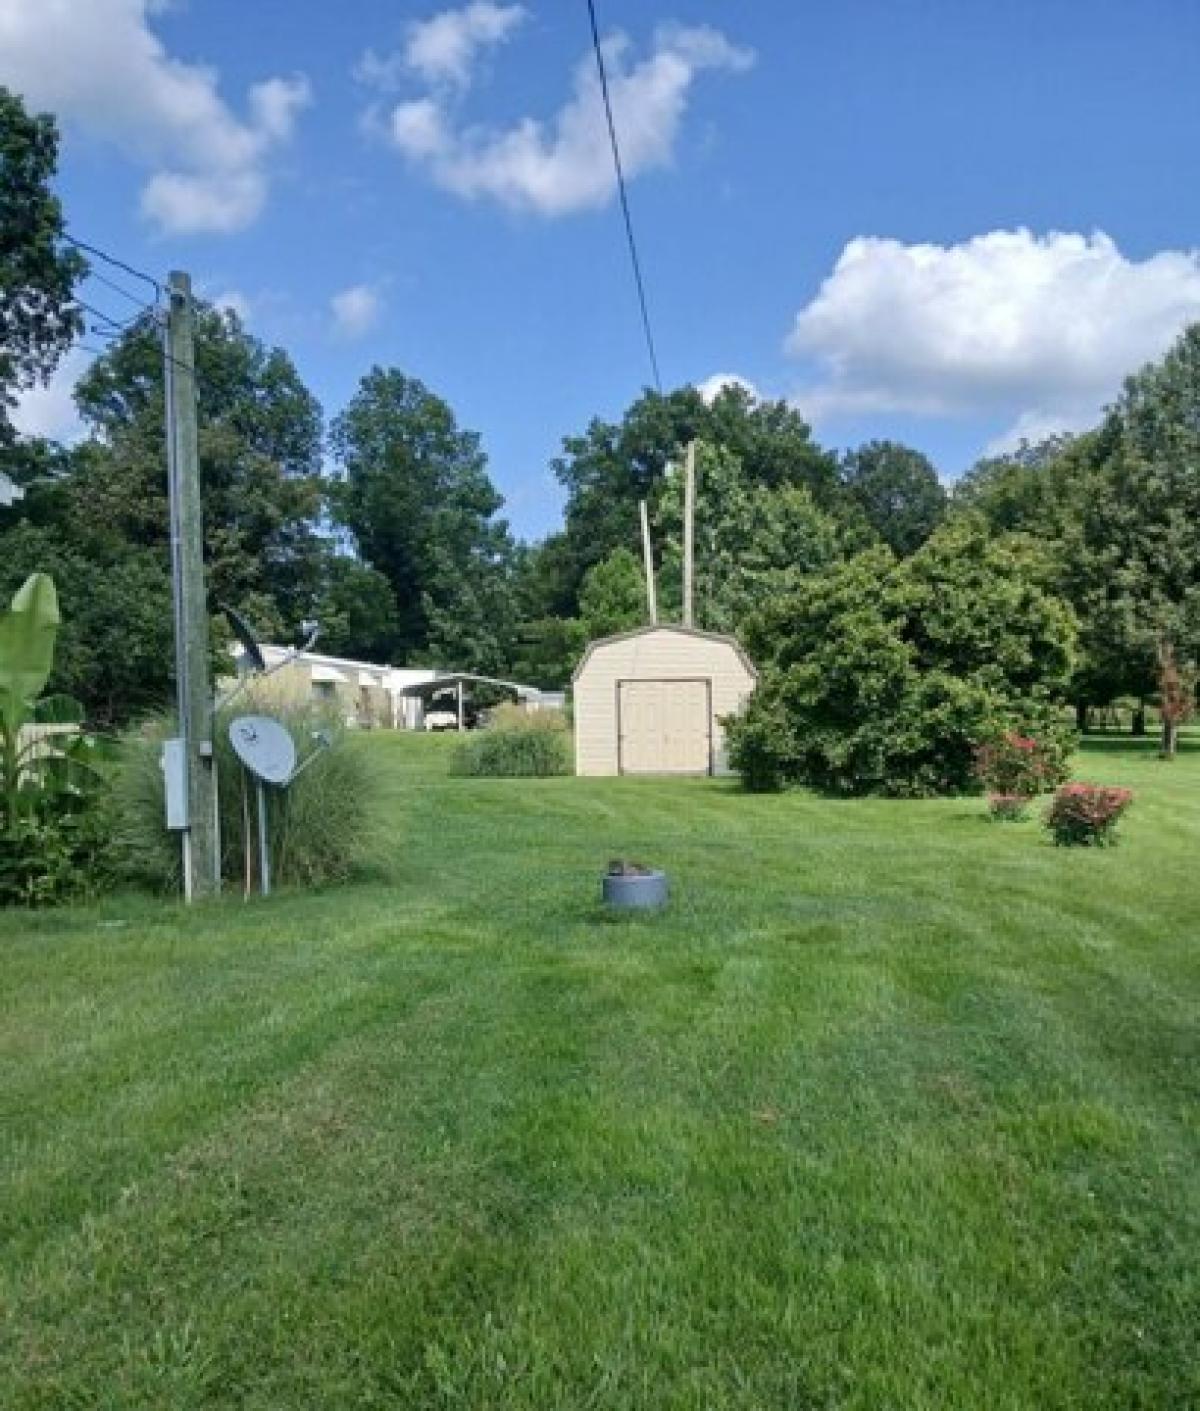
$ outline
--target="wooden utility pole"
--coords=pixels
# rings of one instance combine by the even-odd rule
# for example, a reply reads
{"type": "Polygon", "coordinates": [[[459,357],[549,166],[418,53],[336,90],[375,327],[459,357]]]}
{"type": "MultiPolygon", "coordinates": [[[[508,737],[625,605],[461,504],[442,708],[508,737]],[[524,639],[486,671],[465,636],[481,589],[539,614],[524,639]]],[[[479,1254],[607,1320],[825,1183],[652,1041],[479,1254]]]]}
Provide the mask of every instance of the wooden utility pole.
{"type": "Polygon", "coordinates": [[[694,520],[695,504],[695,440],[688,443],[685,461],[684,512],[683,577],[683,626],[693,627],[694,520]]]}
{"type": "Polygon", "coordinates": [[[186,772],[187,826],[182,833],[184,888],[188,900],[216,895],[220,888],[219,852],[213,741],[213,706],[209,668],[209,622],[203,558],[203,539],[199,477],[192,291],[188,274],[174,271],[169,275],[167,319],[164,339],[168,480],[175,637],[177,706],[186,772]]]}
{"type": "Polygon", "coordinates": [[[655,578],[647,507],[646,503],[643,499],[639,504],[647,597],[650,624],[656,625],[658,621],[655,578]]]}

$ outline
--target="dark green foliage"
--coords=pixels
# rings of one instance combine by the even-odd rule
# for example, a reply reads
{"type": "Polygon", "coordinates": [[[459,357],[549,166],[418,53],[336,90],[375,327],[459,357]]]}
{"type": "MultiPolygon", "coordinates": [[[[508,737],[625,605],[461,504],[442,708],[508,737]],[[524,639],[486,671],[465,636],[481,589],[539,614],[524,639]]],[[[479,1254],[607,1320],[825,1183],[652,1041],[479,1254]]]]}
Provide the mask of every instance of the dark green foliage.
{"type": "Polygon", "coordinates": [[[807,580],[800,591],[771,603],[751,621],[746,645],[765,673],[745,716],[731,725],[731,760],[749,787],[762,789],[799,781],[834,793],[920,795],[960,792],[972,788],[975,751],[981,743],[1014,728],[1066,746],[1059,712],[1072,662],[1074,626],[1070,611],[1044,589],[1037,552],[1023,540],[991,540],[981,519],[962,518],[940,530],[910,559],[898,562],[887,549],[873,550],[807,580]]]}
{"type": "MultiPolygon", "coordinates": [[[[737,634],[750,615],[778,597],[797,590],[809,574],[818,573],[845,555],[874,541],[873,533],[861,524],[847,524],[821,509],[808,489],[797,485],[768,486],[753,480],[735,453],[699,442],[696,454],[697,499],[694,530],[694,613],[697,627],[737,634]]],[[[673,475],[663,484],[656,509],[657,535],[662,556],[658,583],[660,606],[665,619],[680,618],[682,605],[683,476],[673,475]]]]}
{"type": "Polygon", "coordinates": [[[453,768],[457,774],[481,777],[544,777],[565,775],[571,772],[570,737],[564,720],[556,713],[544,712],[527,713],[511,707],[500,707],[490,727],[473,733],[461,742],[454,755],[453,768]]]}
{"type": "Polygon", "coordinates": [[[113,818],[104,798],[96,798],[85,807],[45,809],[0,839],[0,906],[41,907],[94,898],[118,884],[119,868],[113,842],[113,818]]]}
{"type": "Polygon", "coordinates": [[[325,582],[315,613],[321,625],[320,651],[353,659],[383,662],[389,661],[396,641],[398,617],[394,595],[386,576],[353,557],[338,555],[330,558],[325,571],[325,582]]]}
{"type": "Polygon", "coordinates": [[[1062,438],[979,464],[955,495],[956,503],[981,510],[996,530],[1017,529],[1043,539],[1056,566],[1057,591],[1072,604],[1080,624],[1080,653],[1071,695],[1081,708],[1104,705],[1126,695],[1145,701],[1157,693],[1159,647],[1168,641],[1184,668],[1200,662],[1200,325],[1191,326],[1162,360],[1130,377],[1120,398],[1100,427],[1073,442],[1062,438]]]}
{"type": "MultiPolygon", "coordinates": [[[[292,734],[302,762],[314,749],[313,732],[318,728],[329,731],[335,742],[284,791],[269,789],[272,882],[279,885],[315,885],[345,881],[361,867],[372,845],[377,781],[359,744],[335,722],[307,706],[288,706],[266,697],[257,705],[283,721],[292,734]]],[[[164,828],[163,774],[159,762],[163,740],[173,733],[173,721],[164,716],[147,719],[122,741],[114,788],[117,850],[123,872],[132,881],[155,890],[174,891],[180,887],[180,838],[164,828]]],[[[243,885],[246,861],[246,813],[249,809],[251,852],[257,856],[253,789],[228,741],[229,712],[219,718],[215,733],[222,848],[222,878],[226,887],[238,889],[243,885]]],[[[252,692],[239,696],[233,715],[256,709],[252,692]]]]}
{"type": "Polygon", "coordinates": [[[594,420],[583,435],[564,438],[562,455],[554,463],[555,473],[567,491],[566,530],[554,550],[558,612],[577,612],[579,594],[586,571],[619,547],[640,554],[638,504],[642,498],[656,504],[666,486],[668,468],[679,459],[686,443],[694,438],[735,458],[746,484],[774,489],[803,488],[825,509],[844,503],[835,458],[818,447],[804,418],[785,402],[756,401],[742,389],[731,385],[707,404],[694,387],[681,388],[664,396],[648,391],[632,405],[618,424],[594,420]]]}
{"type": "Polygon", "coordinates": [[[628,549],[619,548],[589,570],[584,579],[580,595],[580,621],[586,640],[610,635],[645,625],[648,620],[648,603],[644,573],[639,559],[628,549]]]}
{"type": "Polygon", "coordinates": [[[459,429],[452,409],[418,380],[393,369],[375,368],[362,379],[358,392],[332,427],[332,444],[341,476],[330,492],[336,518],[350,530],[364,562],[384,576],[391,588],[397,617],[391,655],[397,662],[425,658],[467,669],[493,673],[508,666],[514,613],[508,576],[513,546],[506,525],[495,517],[503,502],[489,479],[478,434],[459,429]]]}
{"type": "MultiPolygon", "coordinates": [[[[319,595],[328,545],[316,528],[322,505],[322,422],[320,409],[286,353],[248,335],[235,315],[199,305],[195,319],[200,477],[209,591],[213,602],[230,602],[245,612],[268,639],[291,634],[319,595]]],[[[165,567],[169,563],[161,338],[155,325],[136,324],[89,372],[76,391],[81,413],[97,435],[76,456],[65,509],[71,543],[117,560],[135,546],[156,551],[165,567]]]]}
{"type": "Polygon", "coordinates": [[[0,453],[16,438],[9,416],[16,392],[46,380],[83,326],[80,312],[72,297],[74,286],[87,269],[82,257],[62,241],[64,225],[60,204],[49,187],[57,165],[58,133],[52,117],[29,115],[17,95],[0,86],[0,453]]]}
{"type": "MultiPolygon", "coordinates": [[[[109,729],[170,699],[173,664],[161,344],[158,329],[143,321],[133,327],[89,370],[76,395],[94,436],[70,453],[25,454],[27,497],[0,517],[0,596],[35,567],[52,571],[61,586],[65,623],[52,686],[78,696],[90,721],[109,729]]],[[[266,639],[287,640],[330,586],[329,544],[316,528],[321,506],[321,416],[286,355],[247,336],[234,316],[200,306],[196,318],[200,467],[210,602],[229,602],[242,609],[266,639]]],[[[336,598],[335,627],[350,631],[343,595],[336,598]]],[[[214,652],[220,657],[221,628],[214,635],[214,652]]]]}
{"type": "Polygon", "coordinates": [[[947,495],[931,462],[922,453],[897,443],[885,440],[871,442],[843,455],[841,466],[842,480],[853,503],[860,508],[868,524],[900,557],[910,555],[927,540],[944,518],[947,505],[947,495]]]}
{"type": "Polygon", "coordinates": [[[160,706],[168,692],[173,662],[172,611],[169,573],[160,553],[131,545],[110,553],[94,554],[53,529],[21,523],[0,538],[0,598],[31,571],[42,569],[52,574],[59,588],[63,615],[50,690],[74,695],[84,706],[87,720],[102,730],[118,726],[132,715],[160,706]]]}

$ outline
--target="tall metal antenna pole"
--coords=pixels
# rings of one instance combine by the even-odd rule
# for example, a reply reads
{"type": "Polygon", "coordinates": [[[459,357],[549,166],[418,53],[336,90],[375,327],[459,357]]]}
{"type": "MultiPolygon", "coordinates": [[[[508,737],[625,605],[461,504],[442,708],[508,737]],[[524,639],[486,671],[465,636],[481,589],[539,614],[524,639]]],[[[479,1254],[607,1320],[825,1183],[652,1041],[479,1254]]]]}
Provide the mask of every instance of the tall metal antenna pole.
{"type": "Polygon", "coordinates": [[[690,441],[687,446],[685,462],[683,572],[683,625],[688,628],[693,625],[694,530],[695,498],[695,441],[690,441]]]}
{"type": "Polygon", "coordinates": [[[639,504],[644,563],[644,567],[650,624],[657,625],[658,619],[655,577],[648,514],[646,502],[642,500],[639,504]]]}
{"type": "Polygon", "coordinates": [[[209,672],[209,626],[204,574],[194,358],[193,306],[190,277],[184,272],[170,273],[164,347],[166,400],[168,485],[174,612],[177,704],[186,771],[187,826],[182,835],[184,888],[188,901],[217,894],[220,882],[217,836],[211,683],[209,672]]]}

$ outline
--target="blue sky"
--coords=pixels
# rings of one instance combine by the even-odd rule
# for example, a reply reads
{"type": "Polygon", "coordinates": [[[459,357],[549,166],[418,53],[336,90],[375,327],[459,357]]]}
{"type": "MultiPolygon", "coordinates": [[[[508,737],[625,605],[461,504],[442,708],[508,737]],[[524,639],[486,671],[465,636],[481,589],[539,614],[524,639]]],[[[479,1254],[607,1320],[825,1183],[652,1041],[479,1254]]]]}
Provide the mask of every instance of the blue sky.
{"type": "MultiPolygon", "coordinates": [[[[925,450],[949,478],[989,446],[1089,422],[1131,369],[1161,352],[1200,308],[1196,181],[1200,7],[1191,0],[859,0],[837,3],[598,0],[663,375],[668,386],[736,374],[765,395],[794,397],[829,445],[891,434],[925,450]]],[[[153,272],[185,267],[205,292],[237,304],[256,335],[285,345],[332,417],[372,363],[392,364],[420,377],[481,434],[515,529],[530,537],[556,527],[562,502],[548,465],[562,438],[598,414],[615,418],[650,379],[588,59],[585,0],[475,0],[471,5],[261,0],[0,0],[0,80],[61,117],[65,134],[60,186],[73,230],[153,272]]],[[[30,429],[62,428],[73,360],[56,386],[26,404],[30,429]]],[[[120,300],[97,289],[97,301],[119,313],[120,300]]]]}

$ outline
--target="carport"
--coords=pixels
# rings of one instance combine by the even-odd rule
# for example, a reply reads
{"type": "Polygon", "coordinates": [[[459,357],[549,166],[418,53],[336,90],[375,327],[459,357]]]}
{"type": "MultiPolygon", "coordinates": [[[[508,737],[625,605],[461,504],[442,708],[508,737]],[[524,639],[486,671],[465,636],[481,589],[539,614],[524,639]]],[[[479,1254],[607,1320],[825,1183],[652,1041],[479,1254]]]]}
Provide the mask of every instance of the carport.
{"type": "Polygon", "coordinates": [[[541,694],[538,687],[473,673],[446,673],[434,677],[430,680],[405,687],[399,695],[421,699],[423,710],[432,699],[449,691],[453,691],[456,704],[457,727],[460,731],[465,728],[464,709],[466,695],[471,687],[484,685],[511,693],[515,701],[522,701],[536,698],[541,694]]]}

